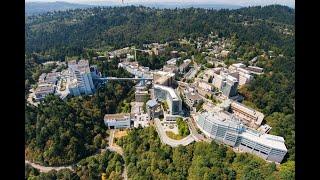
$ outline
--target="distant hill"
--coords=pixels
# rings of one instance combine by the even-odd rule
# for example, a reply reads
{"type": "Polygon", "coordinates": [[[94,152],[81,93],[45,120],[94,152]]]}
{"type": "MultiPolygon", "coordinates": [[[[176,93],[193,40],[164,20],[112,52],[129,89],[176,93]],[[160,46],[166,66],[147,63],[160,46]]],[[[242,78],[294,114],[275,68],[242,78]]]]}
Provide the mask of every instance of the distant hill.
{"type": "Polygon", "coordinates": [[[138,3],[126,3],[108,1],[103,1],[99,2],[88,2],[87,4],[93,5],[106,6],[130,6],[132,5],[137,6],[141,5],[147,7],[164,9],[165,8],[169,9],[180,8],[188,8],[192,7],[196,8],[215,9],[235,9],[242,8],[243,6],[226,4],[209,3],[211,2],[205,3],[200,3],[182,2],[168,2],[164,3],[158,2],[147,2],[143,1],[138,3]]]}
{"type": "Polygon", "coordinates": [[[26,2],[25,5],[25,14],[28,15],[33,15],[40,14],[46,12],[55,11],[59,11],[70,9],[82,9],[92,7],[94,7],[94,5],[80,4],[71,3],[59,1],[55,2],[26,2]]]}
{"type": "Polygon", "coordinates": [[[64,55],[76,55],[81,53],[84,47],[90,48],[108,46],[122,47],[131,44],[143,45],[143,43],[162,42],[170,41],[185,37],[205,36],[211,32],[218,32],[223,36],[229,36],[234,33],[238,33],[240,41],[248,41],[253,43],[260,42],[264,44],[283,46],[289,39],[279,32],[279,28],[287,28],[292,29],[294,25],[294,10],[286,6],[272,5],[273,6],[243,8],[234,10],[205,10],[192,8],[186,9],[160,9],[148,8],[140,6],[110,7],[98,7],[80,10],[64,11],[51,14],[44,14],[26,19],[26,53],[39,52],[46,51],[57,59],[64,59],[64,55]]]}
{"type": "Polygon", "coordinates": [[[35,15],[47,12],[54,11],[61,11],[71,9],[81,9],[99,6],[130,6],[132,5],[137,6],[142,5],[147,7],[164,9],[165,8],[169,9],[180,8],[188,8],[192,7],[196,8],[215,9],[238,9],[242,7],[243,6],[225,4],[205,3],[196,3],[198,4],[190,3],[145,3],[147,2],[141,3],[121,3],[105,1],[99,2],[87,2],[86,4],[82,4],[70,3],[62,1],[58,1],[54,2],[26,2],[25,5],[25,14],[28,15],[35,15]]]}

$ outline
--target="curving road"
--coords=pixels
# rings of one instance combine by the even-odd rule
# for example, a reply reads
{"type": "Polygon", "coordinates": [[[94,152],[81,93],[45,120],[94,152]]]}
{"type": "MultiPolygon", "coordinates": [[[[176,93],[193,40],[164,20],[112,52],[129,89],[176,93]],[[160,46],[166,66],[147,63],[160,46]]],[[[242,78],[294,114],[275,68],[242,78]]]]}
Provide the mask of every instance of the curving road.
{"type": "Polygon", "coordinates": [[[162,127],[161,124],[160,120],[157,118],[154,119],[156,129],[162,142],[166,144],[171,146],[172,147],[176,147],[180,145],[186,146],[196,140],[194,138],[191,134],[184,138],[180,140],[175,140],[168,137],[162,127]]]}
{"type": "MultiPolygon", "coordinates": [[[[25,164],[28,164],[37,169],[41,172],[46,173],[52,170],[54,170],[58,171],[64,169],[69,169],[72,171],[74,171],[74,169],[72,169],[72,167],[74,164],[67,166],[60,166],[56,167],[50,166],[45,166],[34,163],[27,160],[25,160],[25,164]]],[[[122,148],[118,146],[114,146],[113,142],[114,136],[114,130],[111,130],[110,133],[109,139],[109,143],[107,147],[105,149],[101,149],[95,154],[103,152],[106,150],[109,150],[113,152],[115,152],[121,155],[124,160],[123,152],[122,148]]],[[[125,165],[124,164],[124,169],[122,173],[122,176],[124,180],[127,180],[127,169],[125,165]]]]}
{"type": "Polygon", "coordinates": [[[25,164],[28,164],[37,169],[41,172],[42,172],[46,173],[52,170],[54,170],[58,171],[64,169],[70,169],[72,172],[73,170],[71,165],[67,166],[52,167],[48,166],[44,166],[34,163],[31,162],[27,160],[25,160],[25,164]]]}

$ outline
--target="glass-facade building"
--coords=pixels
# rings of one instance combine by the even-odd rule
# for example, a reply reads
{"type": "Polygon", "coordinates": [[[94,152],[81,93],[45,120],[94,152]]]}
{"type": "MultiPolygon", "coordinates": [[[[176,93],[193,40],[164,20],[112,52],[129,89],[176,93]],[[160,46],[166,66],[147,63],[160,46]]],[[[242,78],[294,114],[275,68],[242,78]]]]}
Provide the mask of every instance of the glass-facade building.
{"type": "Polygon", "coordinates": [[[245,126],[237,119],[232,116],[227,117],[226,115],[222,116],[220,112],[213,113],[206,112],[199,115],[196,121],[198,126],[203,133],[209,137],[215,140],[231,146],[236,147],[240,150],[254,154],[264,159],[280,163],[283,159],[287,151],[286,147],[284,143],[284,139],[281,137],[267,134],[263,134],[255,130],[250,129],[245,126]]]}

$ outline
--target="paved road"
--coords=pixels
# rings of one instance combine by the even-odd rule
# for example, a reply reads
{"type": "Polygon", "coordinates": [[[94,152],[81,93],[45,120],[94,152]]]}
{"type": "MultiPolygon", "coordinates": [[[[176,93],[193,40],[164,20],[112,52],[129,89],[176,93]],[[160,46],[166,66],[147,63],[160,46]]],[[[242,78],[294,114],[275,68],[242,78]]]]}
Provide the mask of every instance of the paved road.
{"type": "MultiPolygon", "coordinates": [[[[109,146],[105,148],[111,151],[115,152],[121,155],[124,160],[124,156],[123,149],[119,146],[114,146],[114,144],[113,143],[115,130],[111,129],[113,130],[110,130],[109,140],[108,144],[109,146]]],[[[128,179],[127,174],[127,169],[125,165],[125,164],[123,165],[124,169],[122,173],[122,176],[124,180],[127,180],[128,179]]]]}
{"type": "Polygon", "coordinates": [[[192,135],[188,135],[188,136],[180,140],[175,140],[168,137],[162,127],[160,120],[157,118],[156,117],[154,121],[155,123],[156,129],[162,142],[166,144],[171,146],[172,147],[176,147],[180,145],[186,146],[196,140],[194,138],[192,135]]]}
{"type": "MultiPolygon", "coordinates": [[[[52,167],[48,166],[44,166],[34,163],[31,162],[27,160],[25,160],[25,164],[28,164],[37,169],[41,172],[47,173],[48,172],[52,170],[54,170],[58,171],[64,169],[70,169],[71,171],[75,171],[72,168],[72,167],[74,164],[67,166],[52,167]]],[[[109,138],[109,146],[106,147],[106,149],[101,149],[95,154],[100,153],[104,152],[107,149],[111,151],[115,152],[119,154],[124,158],[123,153],[123,152],[122,148],[118,146],[114,146],[113,144],[114,134],[114,130],[111,130],[109,138]]],[[[129,179],[127,177],[127,169],[125,165],[124,164],[124,169],[122,175],[123,179],[125,180],[129,179]]]]}
{"type": "Polygon", "coordinates": [[[48,166],[44,166],[34,163],[31,162],[27,160],[25,160],[25,164],[28,164],[37,169],[41,172],[42,172],[46,173],[52,170],[54,170],[58,171],[64,169],[70,169],[72,172],[73,170],[71,165],[67,166],[52,167],[48,166]]]}
{"type": "Polygon", "coordinates": [[[195,141],[201,141],[205,140],[205,137],[203,135],[199,134],[196,127],[194,123],[195,123],[193,120],[193,118],[188,118],[187,121],[191,135],[194,137],[195,141]]]}

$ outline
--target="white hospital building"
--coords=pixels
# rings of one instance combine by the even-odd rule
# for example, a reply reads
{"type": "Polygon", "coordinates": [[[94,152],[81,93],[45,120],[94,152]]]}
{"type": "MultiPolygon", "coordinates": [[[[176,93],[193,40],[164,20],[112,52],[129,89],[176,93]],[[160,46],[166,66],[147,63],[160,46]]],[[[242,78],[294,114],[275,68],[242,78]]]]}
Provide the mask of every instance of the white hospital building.
{"type": "Polygon", "coordinates": [[[196,120],[197,125],[204,134],[209,137],[215,140],[236,148],[242,151],[254,154],[266,160],[280,163],[283,159],[287,152],[287,149],[284,143],[285,142],[283,137],[262,133],[244,126],[240,121],[231,115],[223,111],[218,112],[206,112],[199,115],[196,120]]]}

